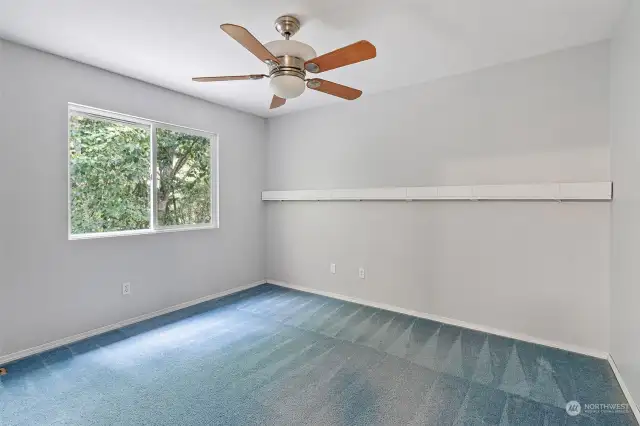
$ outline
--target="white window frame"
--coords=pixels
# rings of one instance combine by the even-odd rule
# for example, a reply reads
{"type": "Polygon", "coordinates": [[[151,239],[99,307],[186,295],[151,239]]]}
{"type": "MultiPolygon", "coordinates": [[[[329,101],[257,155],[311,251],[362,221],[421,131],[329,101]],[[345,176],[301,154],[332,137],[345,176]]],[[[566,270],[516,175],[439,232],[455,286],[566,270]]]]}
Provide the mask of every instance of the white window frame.
{"type": "Polygon", "coordinates": [[[124,114],[73,103],[68,103],[67,132],[67,179],[68,201],[67,206],[68,228],[68,240],[78,240],[113,237],[120,236],[145,235],[172,232],[211,229],[219,229],[219,138],[216,133],[124,114]],[[82,115],[90,117],[108,119],[146,126],[150,129],[150,203],[150,225],[148,229],[78,234],[72,234],[71,223],[71,204],[72,200],[71,187],[71,169],[70,164],[71,152],[69,140],[69,125],[72,115],[82,115]],[[210,168],[211,174],[210,178],[211,210],[211,222],[206,224],[163,226],[157,225],[157,194],[156,155],[157,149],[156,128],[160,128],[207,138],[210,142],[210,168]]]}

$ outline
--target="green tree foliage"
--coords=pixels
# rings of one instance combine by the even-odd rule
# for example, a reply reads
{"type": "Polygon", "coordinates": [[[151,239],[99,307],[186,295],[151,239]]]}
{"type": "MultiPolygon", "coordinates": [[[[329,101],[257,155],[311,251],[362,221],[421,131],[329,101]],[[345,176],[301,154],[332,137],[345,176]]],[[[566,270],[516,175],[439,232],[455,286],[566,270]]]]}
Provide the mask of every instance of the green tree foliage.
{"type": "Polygon", "coordinates": [[[71,231],[76,234],[145,229],[150,227],[150,130],[144,127],[81,116],[72,116],[70,120],[70,169],[71,191],[71,231]]]}
{"type": "MultiPolygon", "coordinates": [[[[70,140],[71,226],[72,234],[93,233],[145,229],[150,228],[150,177],[151,173],[150,150],[150,129],[147,127],[90,117],[75,115],[70,118],[70,140]]],[[[156,165],[157,193],[157,226],[166,226],[211,223],[211,163],[210,140],[204,137],[158,128],[156,136],[157,146],[156,165]]]]}
{"type": "Polygon", "coordinates": [[[159,226],[165,226],[210,223],[211,219],[211,167],[210,140],[204,137],[158,128],[156,133],[157,143],[157,180],[159,184],[157,195],[157,216],[159,226]]]}

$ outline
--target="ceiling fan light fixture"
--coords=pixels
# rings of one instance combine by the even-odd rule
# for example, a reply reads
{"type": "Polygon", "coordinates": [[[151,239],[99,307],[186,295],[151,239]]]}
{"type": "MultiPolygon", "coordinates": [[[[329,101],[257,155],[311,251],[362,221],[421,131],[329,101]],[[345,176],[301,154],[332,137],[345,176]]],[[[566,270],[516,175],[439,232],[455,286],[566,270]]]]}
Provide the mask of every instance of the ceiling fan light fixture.
{"type": "Polygon", "coordinates": [[[291,75],[279,75],[271,78],[270,85],[271,89],[276,96],[285,99],[291,99],[299,96],[305,91],[305,83],[303,79],[299,77],[291,75]]]}
{"type": "Polygon", "coordinates": [[[300,19],[291,15],[282,15],[275,21],[275,29],[286,39],[273,41],[263,44],[245,28],[234,24],[222,24],[220,28],[248,51],[269,67],[268,75],[260,74],[208,77],[196,77],[191,80],[198,82],[218,82],[225,81],[270,79],[270,87],[274,95],[269,109],[281,108],[288,99],[293,99],[303,94],[306,88],[348,100],[354,100],[362,96],[362,91],[330,81],[314,78],[306,81],[307,71],[316,74],[375,58],[377,49],[370,42],[363,40],[318,56],[313,48],[307,44],[289,39],[300,30],[300,19]]]}

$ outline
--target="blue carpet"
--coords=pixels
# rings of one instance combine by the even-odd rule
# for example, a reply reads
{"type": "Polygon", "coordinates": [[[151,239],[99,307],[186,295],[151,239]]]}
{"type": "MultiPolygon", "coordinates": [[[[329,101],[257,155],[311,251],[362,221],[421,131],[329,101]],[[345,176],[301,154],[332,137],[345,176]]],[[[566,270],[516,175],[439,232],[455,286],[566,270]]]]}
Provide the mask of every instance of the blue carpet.
{"type": "Polygon", "coordinates": [[[0,425],[298,425],[536,425],[638,425],[630,412],[611,412],[611,407],[595,407],[587,404],[628,403],[606,361],[333,299],[266,285],[162,316],[7,365],[9,374],[0,378],[0,425]],[[568,401],[581,402],[581,414],[569,417],[565,408],[568,401]]]}

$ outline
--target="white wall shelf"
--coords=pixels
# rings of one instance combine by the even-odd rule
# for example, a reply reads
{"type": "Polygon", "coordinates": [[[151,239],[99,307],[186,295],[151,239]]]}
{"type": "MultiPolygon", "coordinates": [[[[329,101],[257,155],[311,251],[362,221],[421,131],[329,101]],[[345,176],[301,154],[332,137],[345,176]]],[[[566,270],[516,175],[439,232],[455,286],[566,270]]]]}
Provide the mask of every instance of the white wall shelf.
{"type": "Polygon", "coordinates": [[[470,201],[489,200],[556,201],[612,201],[612,182],[588,182],[586,183],[555,183],[499,185],[453,186],[423,187],[398,187],[376,188],[346,189],[314,190],[262,191],[262,201],[365,201],[414,201],[468,200],[470,201]]]}

